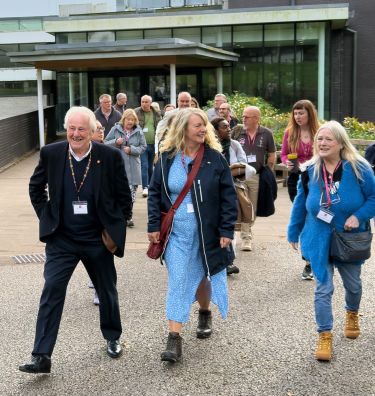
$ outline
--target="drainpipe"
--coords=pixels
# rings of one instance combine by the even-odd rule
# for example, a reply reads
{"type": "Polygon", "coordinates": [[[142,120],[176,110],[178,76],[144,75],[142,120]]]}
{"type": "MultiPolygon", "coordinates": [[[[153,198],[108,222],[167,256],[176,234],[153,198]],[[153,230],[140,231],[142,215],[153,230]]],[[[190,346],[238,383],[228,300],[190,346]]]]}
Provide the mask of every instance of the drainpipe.
{"type": "Polygon", "coordinates": [[[357,40],[358,36],[357,31],[354,30],[349,28],[346,28],[346,32],[347,31],[353,35],[353,65],[352,63],[353,71],[353,77],[352,75],[353,81],[352,103],[352,113],[355,118],[357,115],[357,57],[358,45],[357,40]]]}

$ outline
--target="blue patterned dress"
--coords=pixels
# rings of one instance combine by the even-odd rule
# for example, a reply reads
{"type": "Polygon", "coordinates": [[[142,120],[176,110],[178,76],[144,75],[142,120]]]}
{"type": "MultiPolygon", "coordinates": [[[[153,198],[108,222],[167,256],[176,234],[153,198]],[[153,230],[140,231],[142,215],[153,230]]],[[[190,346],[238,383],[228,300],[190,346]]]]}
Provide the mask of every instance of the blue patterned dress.
{"type": "MultiPolygon", "coordinates": [[[[172,320],[181,323],[186,323],[189,318],[191,306],[196,300],[196,292],[200,283],[205,276],[204,265],[199,248],[199,238],[198,225],[194,212],[188,212],[188,204],[192,208],[192,202],[191,193],[189,192],[177,210],[174,219],[173,227],[165,253],[164,257],[168,271],[168,289],[166,301],[166,312],[168,320],[172,320]]],[[[228,295],[226,269],[211,277],[211,283],[212,293],[211,298],[212,302],[218,306],[221,315],[225,320],[228,310],[228,295]]],[[[171,193],[171,199],[173,203],[177,198],[187,180],[187,174],[181,159],[181,153],[178,153],[175,158],[171,166],[168,179],[168,187],[171,193]]],[[[190,158],[185,156],[186,167],[191,162],[190,158]]]]}

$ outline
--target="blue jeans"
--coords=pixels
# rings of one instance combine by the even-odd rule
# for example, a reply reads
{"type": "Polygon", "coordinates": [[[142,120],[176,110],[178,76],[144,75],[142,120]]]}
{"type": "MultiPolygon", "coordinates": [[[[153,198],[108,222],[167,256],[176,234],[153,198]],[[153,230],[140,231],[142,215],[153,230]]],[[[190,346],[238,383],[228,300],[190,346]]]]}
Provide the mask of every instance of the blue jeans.
{"type": "MultiPolygon", "coordinates": [[[[319,332],[332,330],[333,324],[332,301],[332,297],[334,289],[333,281],[334,269],[334,265],[330,264],[327,270],[328,272],[326,281],[322,284],[317,278],[316,281],[315,296],[314,300],[315,308],[315,315],[317,327],[317,331],[319,332]]],[[[362,294],[361,269],[362,265],[354,264],[341,264],[336,266],[337,269],[341,277],[345,291],[345,306],[346,310],[354,311],[358,311],[359,309],[362,294]]]]}
{"type": "Polygon", "coordinates": [[[147,188],[150,182],[153,171],[153,163],[155,155],[155,145],[153,144],[147,144],[147,148],[143,154],[141,156],[141,169],[142,185],[142,189],[147,188]]]}

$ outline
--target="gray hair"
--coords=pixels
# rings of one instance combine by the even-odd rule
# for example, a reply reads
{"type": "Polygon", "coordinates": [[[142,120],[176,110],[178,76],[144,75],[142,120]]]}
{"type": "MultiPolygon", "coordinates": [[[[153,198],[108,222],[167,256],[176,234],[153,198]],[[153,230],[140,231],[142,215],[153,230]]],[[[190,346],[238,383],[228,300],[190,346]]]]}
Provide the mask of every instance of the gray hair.
{"type": "Polygon", "coordinates": [[[72,106],[67,112],[64,119],[64,127],[67,131],[68,127],[69,121],[72,116],[79,114],[86,115],[88,119],[89,129],[90,127],[91,132],[93,132],[97,129],[96,123],[96,119],[95,115],[92,110],[86,107],[82,106],[72,106]]]}
{"type": "Polygon", "coordinates": [[[103,99],[107,98],[111,99],[112,102],[112,98],[111,95],[107,94],[102,94],[101,96],[100,94],[99,101],[100,102],[102,102],[103,99]]]}
{"type": "Polygon", "coordinates": [[[124,93],[118,93],[116,96],[116,100],[118,100],[123,98],[127,98],[127,95],[124,93]]]}

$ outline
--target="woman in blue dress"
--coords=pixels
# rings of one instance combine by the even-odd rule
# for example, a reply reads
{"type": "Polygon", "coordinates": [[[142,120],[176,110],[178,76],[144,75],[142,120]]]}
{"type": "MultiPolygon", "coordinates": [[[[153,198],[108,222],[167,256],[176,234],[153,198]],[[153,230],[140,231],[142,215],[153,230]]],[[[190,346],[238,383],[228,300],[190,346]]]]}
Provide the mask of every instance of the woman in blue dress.
{"type": "Polygon", "coordinates": [[[169,327],[169,334],[166,349],[161,355],[162,361],[176,362],[182,356],[182,325],[188,321],[192,303],[198,300],[199,314],[196,334],[198,338],[210,337],[212,330],[212,317],[210,307],[211,301],[216,304],[222,317],[226,319],[228,308],[226,269],[233,258],[229,247],[233,236],[237,213],[236,195],[229,167],[221,153],[221,147],[216,138],[212,126],[208,121],[206,114],[201,109],[187,108],[177,113],[161,149],[161,155],[156,165],[149,189],[148,204],[148,239],[153,242],[159,242],[161,212],[167,212],[183,188],[199,148],[204,144],[204,154],[199,170],[190,190],[177,210],[174,217],[172,229],[162,260],[166,265],[168,272],[168,288],[166,300],[166,311],[169,327]]]}

